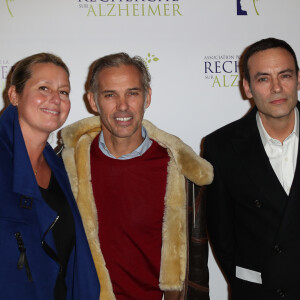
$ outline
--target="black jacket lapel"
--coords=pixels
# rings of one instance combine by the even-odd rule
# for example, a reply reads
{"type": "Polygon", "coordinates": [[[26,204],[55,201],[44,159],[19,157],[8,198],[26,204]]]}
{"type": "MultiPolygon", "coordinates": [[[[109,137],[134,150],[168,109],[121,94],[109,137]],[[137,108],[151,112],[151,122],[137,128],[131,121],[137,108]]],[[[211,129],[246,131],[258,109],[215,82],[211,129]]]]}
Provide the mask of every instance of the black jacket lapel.
{"type": "MultiPolygon", "coordinates": [[[[299,140],[298,143],[298,147],[297,162],[293,181],[289,196],[287,201],[287,205],[278,236],[278,238],[290,238],[294,237],[295,238],[300,236],[299,228],[300,220],[299,222],[300,208],[300,157],[299,153],[300,149],[299,140]],[[289,235],[286,235],[286,232],[289,232],[289,235]]],[[[300,104],[298,101],[297,106],[299,112],[300,110],[300,104]]]]}
{"type": "Polygon", "coordinates": [[[287,199],[287,195],[281,185],[270,163],[267,155],[264,149],[259,133],[256,122],[256,114],[257,110],[255,107],[251,112],[242,119],[240,125],[237,129],[235,134],[232,139],[233,146],[243,166],[253,182],[255,183],[263,195],[271,202],[272,206],[277,206],[277,209],[284,211],[287,199]]]}

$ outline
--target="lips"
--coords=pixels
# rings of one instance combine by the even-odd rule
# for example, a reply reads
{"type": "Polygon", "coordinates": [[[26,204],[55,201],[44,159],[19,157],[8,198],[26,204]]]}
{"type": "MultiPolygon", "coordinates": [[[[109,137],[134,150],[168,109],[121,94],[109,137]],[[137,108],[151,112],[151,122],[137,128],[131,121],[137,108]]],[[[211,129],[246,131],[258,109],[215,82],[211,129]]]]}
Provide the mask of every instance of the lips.
{"type": "Polygon", "coordinates": [[[55,115],[59,115],[59,112],[55,110],[47,109],[45,108],[41,108],[42,111],[48,113],[55,115]]]}
{"type": "Polygon", "coordinates": [[[119,117],[115,118],[117,121],[126,122],[132,119],[132,117],[119,117]]]}
{"type": "Polygon", "coordinates": [[[275,104],[275,105],[284,103],[288,100],[285,98],[281,98],[283,99],[277,99],[270,102],[271,104],[275,104]]]}

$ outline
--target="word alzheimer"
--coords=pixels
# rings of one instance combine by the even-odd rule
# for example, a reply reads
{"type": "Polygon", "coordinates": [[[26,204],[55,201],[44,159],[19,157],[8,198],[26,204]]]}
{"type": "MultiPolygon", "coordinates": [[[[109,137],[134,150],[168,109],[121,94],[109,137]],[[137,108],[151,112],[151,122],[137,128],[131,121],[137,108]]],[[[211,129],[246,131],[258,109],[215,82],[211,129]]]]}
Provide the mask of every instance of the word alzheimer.
{"type": "MultiPolygon", "coordinates": [[[[182,16],[179,4],[158,4],[154,5],[148,4],[120,4],[109,3],[105,4],[101,4],[95,5],[91,4],[87,6],[88,10],[87,16],[112,16],[110,17],[119,16],[182,16]]],[[[83,6],[87,4],[79,4],[83,6]]]]}

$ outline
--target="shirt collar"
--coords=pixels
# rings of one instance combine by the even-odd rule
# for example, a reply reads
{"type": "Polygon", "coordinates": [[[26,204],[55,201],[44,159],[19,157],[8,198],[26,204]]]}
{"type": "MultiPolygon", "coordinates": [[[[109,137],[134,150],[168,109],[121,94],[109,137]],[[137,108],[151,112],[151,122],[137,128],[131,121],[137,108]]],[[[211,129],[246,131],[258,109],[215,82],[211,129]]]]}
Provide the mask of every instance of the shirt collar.
{"type": "MultiPolygon", "coordinates": [[[[275,139],[274,139],[268,134],[263,125],[258,111],[257,110],[256,116],[256,120],[258,128],[263,145],[264,147],[270,141],[275,141],[275,139]]],[[[294,109],[295,117],[295,121],[294,128],[292,132],[287,138],[292,135],[295,134],[298,138],[299,136],[299,112],[296,106],[294,109]]]]}
{"type": "MultiPolygon", "coordinates": [[[[124,160],[125,160],[137,157],[142,155],[149,149],[152,144],[152,142],[148,136],[146,129],[143,126],[142,129],[142,136],[144,139],[144,140],[140,146],[130,153],[122,156],[117,159],[124,160]]],[[[103,132],[104,131],[101,131],[99,141],[99,146],[100,150],[107,156],[116,159],[109,151],[105,143],[103,132]]]]}

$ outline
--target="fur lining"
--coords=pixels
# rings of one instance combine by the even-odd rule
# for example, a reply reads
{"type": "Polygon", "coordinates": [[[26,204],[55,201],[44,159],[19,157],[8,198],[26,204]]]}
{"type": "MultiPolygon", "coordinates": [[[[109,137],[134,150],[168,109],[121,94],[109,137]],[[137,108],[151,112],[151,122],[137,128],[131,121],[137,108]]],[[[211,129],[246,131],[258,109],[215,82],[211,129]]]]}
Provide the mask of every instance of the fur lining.
{"type": "Polygon", "coordinates": [[[187,258],[186,215],[186,206],[185,183],[184,176],[179,173],[174,159],[171,157],[169,162],[168,169],[167,186],[165,198],[165,208],[162,231],[162,240],[163,238],[162,247],[161,259],[160,278],[160,289],[164,291],[167,290],[182,290],[185,278],[187,258]]]}
{"type": "Polygon", "coordinates": [[[81,216],[86,234],[93,258],[100,283],[101,290],[100,295],[100,300],[116,300],[115,296],[114,296],[111,282],[100,247],[98,235],[98,225],[97,210],[95,205],[91,181],[91,175],[90,164],[86,162],[90,162],[90,147],[93,140],[100,130],[99,122],[99,118],[97,118],[98,132],[94,130],[89,130],[88,133],[79,137],[76,127],[82,129],[88,129],[84,126],[81,126],[83,122],[77,122],[76,126],[65,128],[62,133],[62,138],[70,145],[74,146],[75,149],[68,146],[64,149],[62,155],[74,194],[81,216]]]}
{"type": "Polygon", "coordinates": [[[149,136],[151,138],[158,142],[162,147],[169,149],[176,162],[177,166],[179,170],[184,176],[197,185],[201,186],[206,185],[211,183],[213,179],[213,168],[211,164],[204,159],[199,156],[193,151],[191,147],[182,142],[179,138],[155,127],[150,121],[144,120],[143,125],[146,129],[149,136]]]}
{"type": "MultiPolygon", "coordinates": [[[[166,148],[170,157],[168,168],[167,185],[165,199],[165,208],[163,220],[162,235],[162,247],[160,277],[160,287],[162,291],[171,290],[182,290],[186,274],[187,254],[187,241],[186,230],[187,226],[186,213],[186,205],[185,178],[186,177],[197,185],[202,185],[211,183],[213,176],[213,170],[211,165],[205,160],[196,155],[190,147],[183,143],[180,139],[157,128],[153,124],[148,121],[144,120],[142,125],[145,127],[150,138],[158,142],[162,147],[166,148]]],[[[98,235],[98,227],[97,212],[94,200],[91,182],[90,159],[90,147],[93,140],[100,131],[101,127],[99,115],[81,120],[73,124],[68,126],[62,130],[62,137],[65,147],[62,154],[75,198],[77,202],[93,257],[101,286],[100,300],[115,300],[111,282],[100,247],[98,235]]]]}

